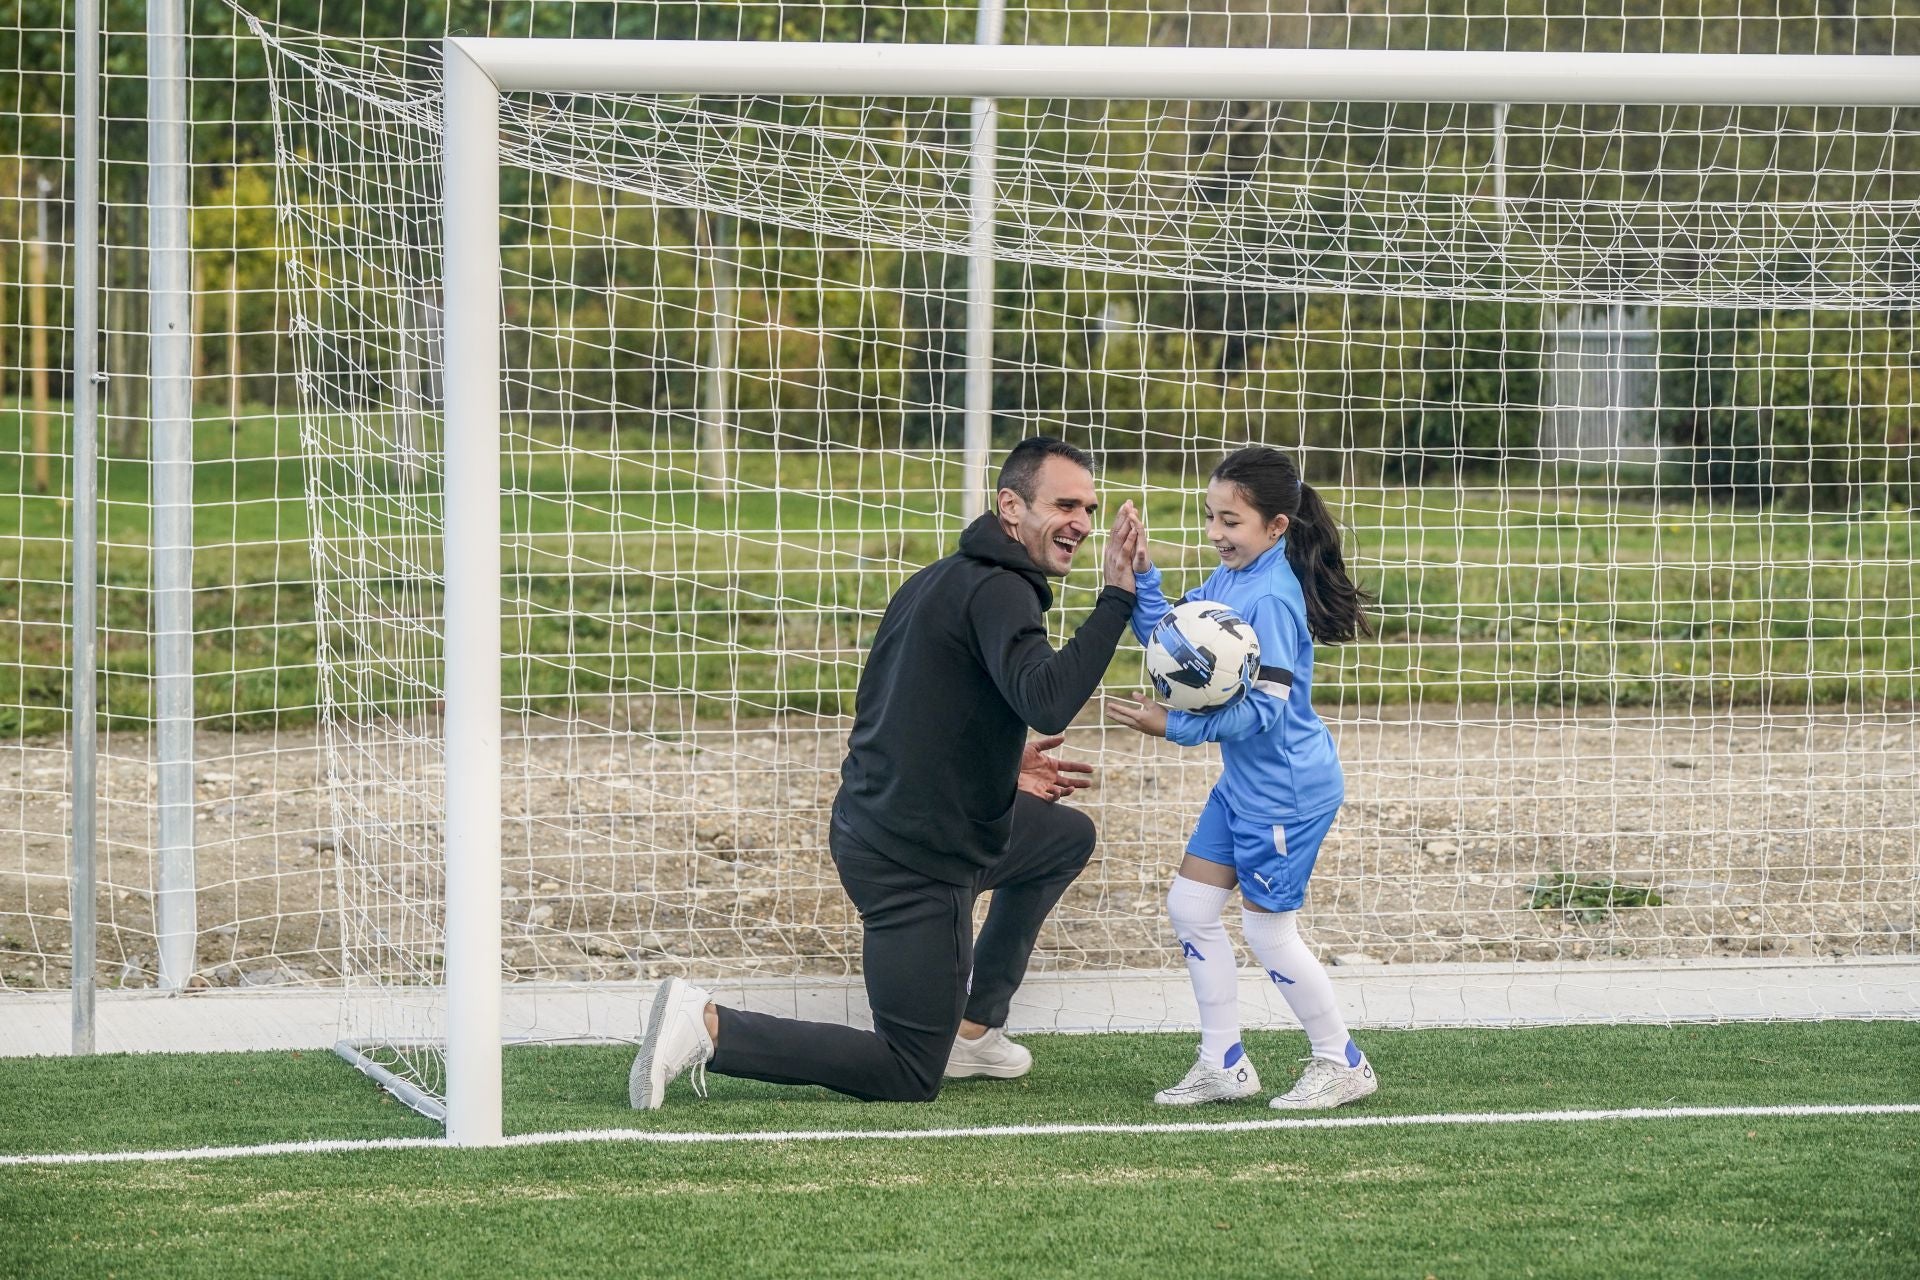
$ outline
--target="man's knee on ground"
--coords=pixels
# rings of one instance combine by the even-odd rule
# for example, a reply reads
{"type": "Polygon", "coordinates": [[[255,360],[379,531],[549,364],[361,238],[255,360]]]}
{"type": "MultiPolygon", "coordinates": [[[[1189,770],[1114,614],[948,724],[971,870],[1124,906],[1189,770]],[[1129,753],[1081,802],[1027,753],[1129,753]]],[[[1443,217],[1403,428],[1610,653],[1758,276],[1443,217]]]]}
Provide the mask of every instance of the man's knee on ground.
{"type": "Polygon", "coordinates": [[[930,1028],[905,1031],[896,1027],[883,1027],[876,1030],[890,1052],[891,1066],[873,1079],[861,1096],[870,1101],[909,1102],[929,1102],[938,1096],[944,1083],[948,1052],[961,1019],[960,1007],[956,1004],[950,1030],[943,1034],[930,1028]]]}
{"type": "Polygon", "coordinates": [[[936,1071],[929,1079],[916,1072],[903,1072],[898,1080],[889,1082],[885,1092],[868,1099],[872,1101],[904,1102],[915,1103],[933,1101],[939,1096],[944,1080],[944,1071],[936,1071]]]}
{"type": "Polygon", "coordinates": [[[936,1100],[941,1091],[942,1081],[937,1078],[930,1082],[915,1082],[898,1097],[890,1100],[905,1102],[923,1103],[936,1100]]]}

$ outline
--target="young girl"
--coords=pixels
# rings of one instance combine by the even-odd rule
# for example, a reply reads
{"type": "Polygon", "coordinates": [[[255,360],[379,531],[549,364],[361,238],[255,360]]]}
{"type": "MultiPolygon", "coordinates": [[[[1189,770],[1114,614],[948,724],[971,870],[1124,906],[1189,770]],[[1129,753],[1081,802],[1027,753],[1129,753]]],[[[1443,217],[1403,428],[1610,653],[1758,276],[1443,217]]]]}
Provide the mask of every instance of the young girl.
{"type": "MultiPolygon", "coordinates": [[[[1241,1047],[1237,1001],[1237,960],[1222,923],[1223,910],[1236,884],[1242,893],[1244,938],[1310,1037],[1313,1057],[1296,1083],[1270,1105],[1283,1110],[1330,1108],[1365,1097],[1378,1088],[1374,1071],[1348,1034],[1327,974],[1298,934],[1297,917],[1315,859],[1344,796],[1343,775],[1330,734],[1310,705],[1314,643],[1341,643],[1372,632],[1363,607],[1367,598],[1348,577],[1334,519],[1284,453],[1252,446],[1228,455],[1212,473],[1205,500],[1206,536],[1220,556],[1221,567],[1186,597],[1228,604],[1253,626],[1260,642],[1261,670],[1249,694],[1227,708],[1206,715],[1172,711],[1150,701],[1109,700],[1110,719],[1183,746],[1219,742],[1224,768],[1197,823],[1168,896],[1168,910],[1195,988],[1203,1030],[1198,1059],[1183,1081],[1155,1095],[1158,1104],[1185,1105],[1245,1098],[1260,1091],[1257,1073],[1241,1047]]],[[[1137,600],[1130,624],[1143,643],[1170,607],[1143,543],[1136,559],[1137,600]]]]}

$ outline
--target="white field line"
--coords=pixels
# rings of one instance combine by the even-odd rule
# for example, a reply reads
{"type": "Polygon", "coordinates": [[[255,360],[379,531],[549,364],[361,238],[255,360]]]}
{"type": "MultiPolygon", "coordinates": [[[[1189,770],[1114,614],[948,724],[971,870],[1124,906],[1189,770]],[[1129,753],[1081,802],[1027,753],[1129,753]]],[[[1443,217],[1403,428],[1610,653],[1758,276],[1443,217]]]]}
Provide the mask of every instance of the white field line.
{"type": "MultiPolygon", "coordinates": [[[[1300,1117],[1242,1121],[1115,1124],[1050,1124],[883,1130],[681,1132],[626,1130],[587,1130],[511,1135],[501,1143],[505,1148],[605,1142],[677,1145],[868,1141],[899,1141],[1095,1135],[1162,1135],[1346,1129],[1732,1118],[1796,1119],[1816,1117],[1920,1114],[1920,1104],[1836,1104],[1820,1105],[1637,1108],[1502,1113],[1453,1113],[1300,1117]]],[[[442,1138],[345,1139],[157,1151],[0,1155],[0,1167],[189,1161],[261,1156],[404,1150],[461,1150],[442,1138]]]]}

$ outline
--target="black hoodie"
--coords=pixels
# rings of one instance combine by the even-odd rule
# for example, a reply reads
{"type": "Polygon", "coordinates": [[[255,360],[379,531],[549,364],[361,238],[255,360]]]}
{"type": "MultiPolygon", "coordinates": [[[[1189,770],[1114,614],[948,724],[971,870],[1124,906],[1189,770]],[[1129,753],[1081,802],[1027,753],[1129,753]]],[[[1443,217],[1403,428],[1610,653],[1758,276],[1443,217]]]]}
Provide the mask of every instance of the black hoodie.
{"type": "Polygon", "coordinates": [[[913,575],[892,598],[875,636],[858,686],[855,716],[834,815],[859,839],[884,855],[935,880],[965,885],[1006,848],[1027,728],[1049,735],[1063,731],[1094,693],[1132,614],[1135,593],[1108,585],[1075,636],[1056,653],[1048,642],[1044,613],[1052,605],[1052,585],[991,512],[964,530],[957,551],[913,575]]]}

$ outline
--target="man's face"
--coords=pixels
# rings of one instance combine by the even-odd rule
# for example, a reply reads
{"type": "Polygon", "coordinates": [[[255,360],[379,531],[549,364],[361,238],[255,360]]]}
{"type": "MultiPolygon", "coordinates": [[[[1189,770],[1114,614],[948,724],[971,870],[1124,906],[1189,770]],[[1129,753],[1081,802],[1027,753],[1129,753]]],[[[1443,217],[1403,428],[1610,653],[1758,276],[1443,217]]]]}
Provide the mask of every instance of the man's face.
{"type": "Polygon", "coordinates": [[[998,495],[1000,518],[1008,533],[1025,548],[1036,567],[1051,576],[1066,577],[1079,545],[1091,534],[1097,502],[1092,473],[1067,458],[1046,457],[1036,475],[1034,499],[1030,504],[1011,490],[1002,489],[998,495]]]}

